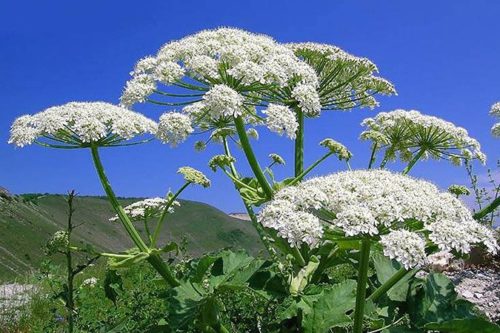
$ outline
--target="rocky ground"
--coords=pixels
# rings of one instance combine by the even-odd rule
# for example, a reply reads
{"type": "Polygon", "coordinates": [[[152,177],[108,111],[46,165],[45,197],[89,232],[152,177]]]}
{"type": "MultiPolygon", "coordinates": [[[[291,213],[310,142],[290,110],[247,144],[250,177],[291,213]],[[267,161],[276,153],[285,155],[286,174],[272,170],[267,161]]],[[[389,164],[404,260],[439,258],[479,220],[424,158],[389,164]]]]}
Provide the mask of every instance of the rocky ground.
{"type": "Polygon", "coordinates": [[[16,318],[12,318],[18,311],[20,309],[29,302],[31,296],[35,291],[34,285],[13,283],[9,284],[0,285],[0,324],[5,321],[11,321],[16,318]]]}
{"type": "Polygon", "coordinates": [[[490,268],[468,268],[466,269],[448,272],[444,273],[452,280],[456,287],[457,292],[464,298],[477,305],[481,310],[485,312],[492,321],[500,321],[500,272],[490,268]]]}

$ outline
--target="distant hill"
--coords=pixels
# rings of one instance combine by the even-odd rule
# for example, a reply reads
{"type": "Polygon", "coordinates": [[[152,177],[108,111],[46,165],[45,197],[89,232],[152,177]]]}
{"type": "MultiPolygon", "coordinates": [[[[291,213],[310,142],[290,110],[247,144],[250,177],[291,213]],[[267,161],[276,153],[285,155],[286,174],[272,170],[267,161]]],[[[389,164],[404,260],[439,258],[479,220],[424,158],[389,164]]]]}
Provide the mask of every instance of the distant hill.
{"type": "MultiPolygon", "coordinates": [[[[10,280],[36,268],[44,257],[42,247],[46,241],[55,231],[64,229],[67,217],[67,206],[63,195],[27,194],[25,195],[0,197],[0,281],[10,280]]],[[[260,240],[250,222],[232,217],[209,205],[199,202],[180,200],[181,206],[176,208],[175,213],[169,216],[166,221],[161,241],[186,239],[188,252],[193,255],[228,247],[244,248],[254,254],[261,249],[260,240]]],[[[105,251],[120,251],[133,246],[120,223],[107,221],[113,214],[111,206],[104,197],[83,196],[75,199],[74,225],[83,224],[74,230],[74,238],[76,242],[87,242],[105,251]]],[[[121,200],[124,206],[141,199],[126,198],[121,200]]],[[[138,229],[142,232],[142,225],[137,225],[138,229]]]]}

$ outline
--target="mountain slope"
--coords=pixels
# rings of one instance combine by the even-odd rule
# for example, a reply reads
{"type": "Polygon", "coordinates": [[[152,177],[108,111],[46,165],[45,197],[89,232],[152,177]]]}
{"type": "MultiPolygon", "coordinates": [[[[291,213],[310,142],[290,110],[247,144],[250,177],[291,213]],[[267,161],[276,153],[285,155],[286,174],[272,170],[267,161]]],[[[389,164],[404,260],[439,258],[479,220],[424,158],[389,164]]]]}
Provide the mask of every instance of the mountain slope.
{"type": "MultiPolygon", "coordinates": [[[[54,232],[65,228],[67,216],[67,206],[63,195],[27,195],[9,198],[0,198],[0,280],[11,279],[37,267],[44,256],[42,248],[46,241],[54,232]]],[[[163,235],[159,238],[163,241],[174,240],[180,242],[184,237],[187,242],[187,249],[190,254],[196,255],[226,247],[244,248],[253,254],[261,249],[260,241],[250,222],[240,220],[229,216],[214,207],[198,202],[181,200],[181,207],[177,207],[175,212],[166,219],[163,235]]],[[[130,240],[120,223],[107,221],[113,214],[112,209],[107,200],[101,197],[77,197],[74,204],[76,209],[73,221],[74,225],[82,224],[74,230],[74,243],[85,242],[90,243],[101,250],[115,252],[132,247],[130,240]]],[[[140,199],[123,199],[122,204],[127,205],[140,199]]],[[[143,228],[140,223],[137,227],[142,233],[143,228]]]]}

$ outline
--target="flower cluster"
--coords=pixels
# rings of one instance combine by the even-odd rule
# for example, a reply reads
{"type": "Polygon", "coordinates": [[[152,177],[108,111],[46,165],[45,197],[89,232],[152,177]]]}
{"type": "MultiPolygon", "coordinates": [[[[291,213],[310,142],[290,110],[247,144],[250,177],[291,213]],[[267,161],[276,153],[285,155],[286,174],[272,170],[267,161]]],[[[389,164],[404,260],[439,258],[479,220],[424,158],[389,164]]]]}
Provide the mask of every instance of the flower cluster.
{"type": "Polygon", "coordinates": [[[159,120],[157,134],[156,132],[156,137],[164,143],[169,143],[173,147],[186,140],[186,139],[194,130],[191,125],[191,121],[189,117],[183,114],[178,113],[174,112],[170,112],[162,115],[159,120]]]}
{"type": "Polygon", "coordinates": [[[448,187],[448,191],[458,197],[461,195],[469,195],[470,193],[470,191],[466,186],[454,184],[448,187]]]}
{"type": "MultiPolygon", "coordinates": [[[[213,30],[205,30],[177,41],[170,42],[161,48],[155,57],[146,57],[138,62],[132,74],[132,79],[128,82],[122,97],[122,103],[126,106],[145,101],[157,88],[157,82],[165,85],[178,84],[185,77],[195,81],[205,86],[220,83],[229,83],[233,86],[240,86],[244,90],[257,84],[262,85],[277,85],[281,87],[287,86],[291,81],[297,81],[317,86],[317,78],[313,69],[304,62],[300,61],[290,49],[277,43],[269,36],[253,34],[242,30],[230,28],[220,28],[213,30]]],[[[179,85],[186,87],[183,83],[179,85]]]]}
{"type": "Polygon", "coordinates": [[[46,250],[49,255],[56,253],[60,251],[66,251],[69,244],[69,236],[67,232],[65,231],[56,231],[48,241],[46,245],[46,250]]]}
{"type": "Polygon", "coordinates": [[[455,164],[461,164],[462,160],[476,158],[485,164],[486,156],[482,152],[478,141],[470,137],[465,129],[439,118],[422,114],[417,111],[396,110],[391,112],[381,112],[374,117],[363,120],[362,125],[367,128],[361,135],[362,139],[372,140],[378,149],[386,148],[386,159],[395,158],[395,154],[399,153],[401,160],[410,160],[415,152],[424,152],[423,157],[450,159],[455,164]]]}
{"type": "Polygon", "coordinates": [[[295,139],[297,130],[299,125],[298,125],[295,114],[289,107],[283,105],[271,104],[262,112],[267,115],[266,120],[266,124],[268,128],[272,131],[277,133],[281,135],[285,133],[290,139],[295,139]]]}
{"type": "Polygon", "coordinates": [[[484,244],[492,254],[497,251],[498,247],[491,231],[473,220],[470,212],[462,202],[448,193],[442,193],[431,183],[383,170],[358,170],[338,173],[323,177],[312,178],[294,187],[285,188],[276,193],[274,198],[261,212],[259,220],[265,227],[274,229],[293,246],[305,244],[313,248],[319,244],[325,231],[348,237],[352,236],[375,237],[382,235],[383,243],[387,245],[386,253],[408,266],[420,263],[425,243],[413,235],[409,236],[402,232],[394,233],[396,231],[415,229],[415,220],[421,233],[418,237],[427,238],[441,249],[447,249],[467,253],[473,244],[484,244]],[[405,245],[406,235],[410,241],[405,245]],[[397,249],[398,243],[405,247],[397,249]]]}
{"type": "Polygon", "coordinates": [[[231,163],[235,163],[235,158],[231,156],[225,155],[214,155],[210,160],[208,164],[211,169],[215,172],[217,169],[217,167],[224,168],[231,165],[231,163]]]}
{"type": "Polygon", "coordinates": [[[81,287],[88,287],[92,288],[96,286],[98,282],[98,279],[94,277],[90,277],[82,281],[81,287]]]}
{"type": "Polygon", "coordinates": [[[320,142],[320,145],[330,150],[330,152],[336,155],[339,159],[340,160],[345,160],[347,161],[351,159],[352,155],[352,153],[342,144],[330,138],[326,138],[320,142]]]}
{"type": "MultiPolygon", "coordinates": [[[[491,115],[495,117],[500,118],[500,102],[497,102],[491,107],[490,114],[491,115]]],[[[492,134],[497,137],[500,137],[500,122],[496,122],[498,123],[494,124],[491,130],[492,134]]]]}
{"type": "Polygon", "coordinates": [[[378,71],[376,65],[368,59],[354,56],[333,45],[313,43],[296,43],[288,44],[288,47],[293,50],[298,57],[302,59],[313,67],[317,73],[320,84],[318,88],[320,93],[320,98],[321,108],[329,110],[342,110],[351,109],[357,106],[368,107],[372,108],[379,105],[373,96],[374,94],[394,95],[396,92],[392,84],[386,80],[375,75],[378,71]]]}
{"type": "Polygon", "coordinates": [[[383,247],[384,255],[401,263],[407,270],[417,266],[422,266],[426,263],[425,240],[419,235],[417,233],[402,229],[403,230],[396,230],[392,231],[388,234],[381,236],[381,243],[383,247]]]}
{"type": "MultiPolygon", "coordinates": [[[[318,115],[321,108],[318,86],[318,79],[314,69],[295,55],[292,49],[276,42],[270,37],[230,28],[222,28],[213,30],[206,30],[169,43],[162,47],[154,57],[147,57],[137,62],[121,98],[121,104],[127,107],[139,102],[148,102],[164,105],[184,105],[182,112],[190,117],[193,125],[205,129],[227,126],[233,117],[242,116],[252,121],[260,121],[260,117],[255,117],[255,104],[268,103],[268,98],[275,99],[278,104],[284,104],[289,98],[281,98],[277,100],[273,90],[286,88],[301,107],[307,115],[318,115]],[[176,93],[168,93],[161,90],[170,85],[175,85],[176,93]],[[172,99],[172,102],[165,103],[164,98],[172,99]]],[[[271,130],[293,136],[295,123],[290,116],[293,112],[285,106],[279,107],[275,106],[270,107],[269,125],[271,130]],[[281,120],[285,123],[276,123],[281,120]],[[283,115],[277,114],[284,111],[283,115]]]]}
{"type": "MultiPolygon", "coordinates": [[[[146,199],[136,202],[124,207],[124,210],[132,222],[143,221],[152,219],[160,217],[167,206],[168,200],[161,198],[157,197],[155,198],[150,198],[146,199]]],[[[180,206],[180,203],[178,201],[174,201],[170,206],[167,213],[174,213],[174,206],[180,206]]],[[[108,220],[113,222],[119,220],[119,217],[116,215],[108,220]]]]}
{"type": "Polygon", "coordinates": [[[269,153],[269,158],[270,158],[273,164],[284,165],[285,165],[285,161],[281,155],[275,153],[271,153],[270,155],[269,153]]]}
{"type": "Polygon", "coordinates": [[[199,185],[206,188],[210,186],[211,183],[209,179],[201,172],[191,167],[186,166],[178,169],[178,173],[182,174],[184,177],[185,181],[191,183],[199,185]]]}
{"type": "Polygon", "coordinates": [[[9,143],[21,147],[34,143],[60,148],[71,147],[86,147],[93,143],[100,146],[110,146],[117,145],[121,142],[146,133],[155,134],[158,125],[153,121],[138,113],[110,104],[102,102],[72,102],[59,106],[52,107],[34,115],[27,115],[17,118],[11,128],[9,143]]]}

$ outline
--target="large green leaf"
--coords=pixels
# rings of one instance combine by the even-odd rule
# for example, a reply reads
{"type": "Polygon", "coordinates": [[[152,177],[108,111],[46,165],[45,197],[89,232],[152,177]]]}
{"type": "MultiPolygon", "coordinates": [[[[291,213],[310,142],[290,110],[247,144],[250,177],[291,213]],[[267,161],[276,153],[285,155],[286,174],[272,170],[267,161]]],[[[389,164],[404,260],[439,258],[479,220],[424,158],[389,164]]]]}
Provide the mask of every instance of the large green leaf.
{"type": "MultiPolygon", "coordinates": [[[[391,260],[387,257],[386,257],[381,253],[375,253],[372,257],[374,265],[376,272],[377,280],[382,284],[391,278],[401,267],[401,265],[395,261],[391,260]]],[[[387,292],[387,296],[390,300],[398,302],[402,302],[406,301],[408,295],[409,289],[409,283],[414,274],[408,273],[405,277],[400,280],[387,292]]]]}
{"type": "Polygon", "coordinates": [[[210,328],[217,323],[219,314],[223,306],[218,299],[218,292],[224,290],[234,290],[246,288],[248,279],[258,271],[264,262],[263,260],[255,259],[247,254],[243,251],[233,252],[228,250],[224,250],[217,254],[211,254],[203,257],[193,264],[194,269],[188,277],[182,282],[180,286],[173,288],[171,292],[170,308],[170,318],[169,323],[174,330],[182,329],[197,319],[201,321],[200,324],[210,328]]]}
{"type": "Polygon", "coordinates": [[[221,252],[218,259],[213,264],[211,271],[211,276],[209,280],[211,286],[215,289],[225,282],[232,285],[245,284],[251,276],[257,272],[264,262],[263,260],[253,258],[244,251],[240,251],[234,252],[227,250],[221,252]]]}
{"type": "Polygon", "coordinates": [[[190,281],[187,281],[182,283],[178,286],[172,289],[170,304],[169,323],[171,327],[176,329],[185,327],[188,324],[194,321],[196,317],[198,317],[204,301],[207,296],[204,291],[201,285],[190,281]]]}
{"type": "Polygon", "coordinates": [[[410,318],[413,325],[420,328],[430,329],[445,332],[453,333],[500,332],[498,326],[490,323],[485,319],[478,316],[474,304],[465,300],[459,298],[454,289],[453,283],[443,274],[434,273],[428,275],[424,282],[417,282],[414,287],[409,302],[410,318]]]}
{"type": "MultiPolygon", "coordinates": [[[[347,281],[328,287],[324,288],[319,297],[315,297],[311,310],[303,313],[303,319],[302,326],[305,333],[323,333],[328,332],[331,327],[341,327],[351,324],[351,318],[345,313],[354,308],[355,302],[355,297],[356,283],[352,280],[345,280],[347,281]]],[[[307,300],[307,294],[303,298],[307,300]]]]}

